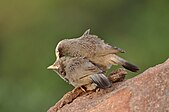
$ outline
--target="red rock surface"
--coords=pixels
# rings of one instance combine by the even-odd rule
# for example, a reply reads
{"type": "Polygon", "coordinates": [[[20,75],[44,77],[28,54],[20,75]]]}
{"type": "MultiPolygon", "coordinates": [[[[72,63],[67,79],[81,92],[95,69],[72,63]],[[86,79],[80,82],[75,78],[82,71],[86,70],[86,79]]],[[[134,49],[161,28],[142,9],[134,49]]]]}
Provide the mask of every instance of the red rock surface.
{"type": "Polygon", "coordinates": [[[86,94],[77,98],[71,103],[66,105],[59,110],[59,112],[169,112],[169,61],[168,59],[165,63],[158,65],[154,67],[150,68],[141,74],[131,79],[127,80],[126,81],[114,84],[113,87],[106,90],[102,90],[98,92],[94,92],[90,94],[86,94]]]}

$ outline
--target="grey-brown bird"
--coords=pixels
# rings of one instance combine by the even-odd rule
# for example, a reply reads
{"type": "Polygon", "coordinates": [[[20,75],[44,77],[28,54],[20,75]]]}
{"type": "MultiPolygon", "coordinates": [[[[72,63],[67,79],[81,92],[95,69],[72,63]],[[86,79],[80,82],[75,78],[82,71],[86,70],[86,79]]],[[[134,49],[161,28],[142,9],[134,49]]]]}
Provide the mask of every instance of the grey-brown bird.
{"type": "Polygon", "coordinates": [[[96,87],[103,88],[107,88],[111,86],[111,83],[108,78],[104,75],[102,70],[100,69],[95,65],[89,61],[89,60],[82,57],[62,57],[57,60],[56,61],[53,65],[49,66],[48,69],[51,69],[58,73],[63,79],[71,84],[76,88],[84,86],[88,90],[92,90],[96,88],[96,87]]]}
{"type": "Polygon", "coordinates": [[[87,30],[81,37],[72,39],[66,39],[59,42],[55,50],[57,59],[58,59],[64,56],[80,57],[84,57],[86,58],[96,65],[101,69],[104,71],[107,71],[111,66],[112,65],[121,65],[125,68],[133,72],[135,72],[139,70],[140,69],[136,66],[130,63],[124,59],[118,56],[117,57],[117,53],[124,53],[125,51],[117,47],[107,44],[102,40],[99,38],[97,37],[99,36],[89,34],[91,30],[87,30]]]}

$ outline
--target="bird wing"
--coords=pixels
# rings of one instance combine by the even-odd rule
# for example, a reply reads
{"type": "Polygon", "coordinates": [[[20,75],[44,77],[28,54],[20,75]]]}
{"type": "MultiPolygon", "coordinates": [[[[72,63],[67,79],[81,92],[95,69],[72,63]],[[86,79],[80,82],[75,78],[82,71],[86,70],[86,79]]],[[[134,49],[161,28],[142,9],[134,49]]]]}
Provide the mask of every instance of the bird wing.
{"type": "Polygon", "coordinates": [[[86,36],[82,35],[79,39],[79,43],[84,43],[89,45],[87,46],[91,45],[89,46],[94,46],[92,47],[96,49],[91,49],[90,52],[93,50],[93,53],[95,53],[95,55],[99,56],[103,55],[112,54],[120,53],[124,53],[125,51],[120,48],[116,47],[117,46],[112,46],[104,42],[105,41],[99,38],[97,38],[99,37],[95,35],[91,35],[87,33],[87,34],[84,35],[86,36]]]}
{"type": "Polygon", "coordinates": [[[111,82],[109,80],[102,72],[102,70],[101,70],[95,65],[86,59],[86,60],[83,66],[85,68],[82,70],[86,71],[83,73],[88,74],[89,77],[90,75],[90,79],[91,78],[93,83],[98,84],[96,85],[100,88],[107,88],[111,86],[111,82]]]}

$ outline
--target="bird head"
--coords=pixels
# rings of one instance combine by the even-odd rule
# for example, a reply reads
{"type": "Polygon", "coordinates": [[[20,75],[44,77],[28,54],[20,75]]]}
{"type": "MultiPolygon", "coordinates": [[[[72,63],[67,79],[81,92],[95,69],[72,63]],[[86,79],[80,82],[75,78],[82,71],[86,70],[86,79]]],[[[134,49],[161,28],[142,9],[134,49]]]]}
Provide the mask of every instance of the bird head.
{"type": "Polygon", "coordinates": [[[55,53],[58,61],[61,57],[62,57],[66,55],[67,52],[69,47],[68,48],[69,44],[68,46],[69,42],[68,41],[70,40],[67,39],[65,39],[61,41],[57,44],[55,51],[55,53]]]}

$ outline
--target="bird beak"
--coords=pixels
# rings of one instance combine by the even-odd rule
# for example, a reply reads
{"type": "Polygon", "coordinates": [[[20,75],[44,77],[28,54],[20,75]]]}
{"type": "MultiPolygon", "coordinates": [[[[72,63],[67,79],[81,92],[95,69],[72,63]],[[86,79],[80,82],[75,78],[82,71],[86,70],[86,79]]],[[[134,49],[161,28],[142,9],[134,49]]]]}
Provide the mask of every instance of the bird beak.
{"type": "Polygon", "coordinates": [[[47,69],[51,70],[55,69],[55,66],[53,65],[49,65],[51,66],[47,67],[47,69]]]}
{"type": "Polygon", "coordinates": [[[60,64],[59,61],[56,61],[56,62],[48,67],[46,68],[50,70],[59,69],[60,68],[60,64]]]}

